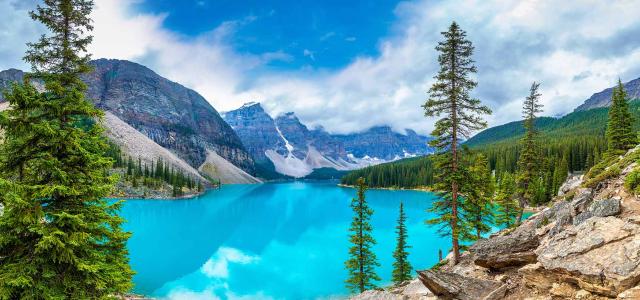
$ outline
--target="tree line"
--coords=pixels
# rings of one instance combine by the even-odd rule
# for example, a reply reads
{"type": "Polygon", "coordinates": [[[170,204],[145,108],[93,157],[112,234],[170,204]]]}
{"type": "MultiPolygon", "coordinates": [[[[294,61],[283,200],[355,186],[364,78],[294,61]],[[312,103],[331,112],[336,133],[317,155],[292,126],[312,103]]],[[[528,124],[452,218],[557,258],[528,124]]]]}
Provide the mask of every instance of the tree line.
{"type": "Polygon", "coordinates": [[[136,159],[130,156],[123,154],[117,145],[110,143],[110,148],[106,154],[114,161],[113,168],[119,169],[123,170],[121,181],[131,184],[134,187],[142,186],[153,189],[158,189],[162,187],[163,183],[171,186],[173,197],[179,197],[185,195],[185,189],[189,192],[196,191],[201,192],[205,189],[203,183],[199,180],[194,179],[191,175],[186,175],[181,171],[160,158],[153,160],[149,166],[139,157],[136,159]]]}

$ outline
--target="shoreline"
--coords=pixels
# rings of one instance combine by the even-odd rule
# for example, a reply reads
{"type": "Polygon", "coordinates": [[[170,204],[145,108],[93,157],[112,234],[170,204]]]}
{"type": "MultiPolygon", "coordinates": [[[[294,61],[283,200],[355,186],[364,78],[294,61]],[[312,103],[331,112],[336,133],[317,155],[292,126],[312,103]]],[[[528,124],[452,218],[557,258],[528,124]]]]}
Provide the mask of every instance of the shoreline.
{"type": "MultiPolygon", "coordinates": [[[[371,187],[366,189],[375,190],[380,190],[403,191],[412,191],[429,192],[434,193],[436,192],[428,187],[407,188],[387,187],[371,187]]],[[[532,207],[528,206],[523,209],[524,214],[525,213],[530,213],[534,214],[540,212],[546,208],[547,206],[542,205],[544,206],[532,207]]],[[[340,187],[351,188],[355,188],[355,186],[340,183],[336,185],[340,187]]]]}

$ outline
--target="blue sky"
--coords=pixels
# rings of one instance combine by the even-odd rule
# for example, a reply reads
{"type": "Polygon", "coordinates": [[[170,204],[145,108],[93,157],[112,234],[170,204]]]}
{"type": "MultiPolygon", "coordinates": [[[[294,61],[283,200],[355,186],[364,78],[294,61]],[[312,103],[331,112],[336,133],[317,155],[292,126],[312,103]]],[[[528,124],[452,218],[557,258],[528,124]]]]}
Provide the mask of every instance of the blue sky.
{"type": "MultiPolygon", "coordinates": [[[[478,87],[471,93],[490,107],[494,113],[486,118],[491,126],[520,119],[521,105],[533,80],[539,82],[546,115],[556,116],[570,112],[592,94],[611,86],[620,78],[627,81],[640,77],[640,0],[605,1],[593,0],[558,1],[554,0],[476,0],[336,1],[282,0],[276,1],[182,0],[95,0],[93,42],[89,50],[93,57],[125,59],[141,63],[161,75],[200,92],[219,112],[239,108],[244,102],[259,101],[272,116],[293,110],[303,122],[313,127],[321,125],[331,132],[342,133],[364,130],[372,126],[389,125],[401,133],[406,127],[428,135],[436,118],[425,118],[421,108],[438,68],[435,46],[442,38],[441,33],[454,20],[459,23],[475,46],[478,87]]],[[[45,30],[30,19],[27,13],[39,0],[0,0],[0,69],[28,67],[21,60],[28,42],[35,40],[45,30]]]]}
{"type": "Polygon", "coordinates": [[[273,69],[295,69],[303,67],[309,67],[333,69],[343,67],[352,61],[356,56],[377,54],[377,41],[388,33],[395,19],[393,11],[399,1],[392,0],[364,1],[360,0],[346,1],[331,0],[327,1],[302,0],[296,1],[263,1],[195,0],[181,1],[159,0],[151,1],[147,0],[138,4],[136,8],[144,12],[157,14],[168,13],[163,26],[169,29],[191,37],[200,35],[233,20],[240,23],[238,30],[226,41],[238,51],[258,55],[262,53],[283,53],[283,59],[269,62],[267,66],[273,69]]]}

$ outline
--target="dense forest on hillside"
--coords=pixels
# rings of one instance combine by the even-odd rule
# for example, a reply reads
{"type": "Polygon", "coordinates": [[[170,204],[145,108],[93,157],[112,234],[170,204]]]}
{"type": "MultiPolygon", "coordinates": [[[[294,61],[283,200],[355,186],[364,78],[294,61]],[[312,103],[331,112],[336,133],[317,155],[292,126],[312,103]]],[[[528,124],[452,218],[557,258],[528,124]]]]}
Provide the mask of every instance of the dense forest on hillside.
{"type": "MultiPolygon", "coordinates": [[[[545,154],[540,162],[550,175],[549,182],[545,183],[551,190],[556,190],[558,183],[553,184],[553,174],[560,165],[566,160],[566,168],[571,172],[577,172],[586,170],[599,160],[607,145],[604,137],[608,115],[608,108],[597,108],[592,110],[573,112],[561,118],[541,117],[536,120],[536,127],[541,133],[540,144],[545,154]]],[[[393,162],[365,168],[351,172],[342,178],[342,184],[353,185],[359,177],[364,177],[371,187],[384,187],[413,188],[427,186],[433,183],[433,171],[431,162],[428,157],[420,157],[393,162]]],[[[505,172],[513,173],[515,171],[521,146],[519,141],[524,132],[522,120],[490,128],[479,133],[464,143],[472,149],[479,151],[487,156],[491,169],[495,171],[498,178],[505,172]]],[[[640,128],[640,101],[632,101],[630,105],[630,109],[636,121],[635,128],[640,128]]]]}

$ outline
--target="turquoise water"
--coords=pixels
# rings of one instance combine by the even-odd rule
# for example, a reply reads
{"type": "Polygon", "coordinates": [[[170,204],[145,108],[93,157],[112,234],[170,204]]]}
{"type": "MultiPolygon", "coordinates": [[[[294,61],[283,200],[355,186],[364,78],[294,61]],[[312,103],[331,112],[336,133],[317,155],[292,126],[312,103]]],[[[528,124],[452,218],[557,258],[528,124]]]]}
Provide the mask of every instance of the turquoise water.
{"type": "MultiPolygon", "coordinates": [[[[128,244],[132,267],[138,274],[134,277],[135,292],[161,298],[176,299],[297,299],[342,298],[348,294],[343,285],[347,274],[343,264],[347,256],[348,242],[347,229],[351,220],[350,199],[355,196],[355,190],[339,187],[330,182],[291,182],[255,185],[227,185],[196,198],[185,200],[127,200],[121,213],[128,221],[124,228],[134,233],[128,244]]],[[[367,200],[375,212],[372,218],[373,234],[378,243],[374,249],[381,264],[377,271],[382,279],[380,285],[388,284],[391,276],[392,252],[395,245],[395,230],[399,201],[404,201],[407,214],[411,264],[417,269],[426,269],[438,261],[438,248],[445,253],[450,246],[449,240],[437,236],[435,228],[424,225],[424,220],[430,217],[425,211],[434,199],[434,194],[414,191],[368,190],[367,200]]]]}

